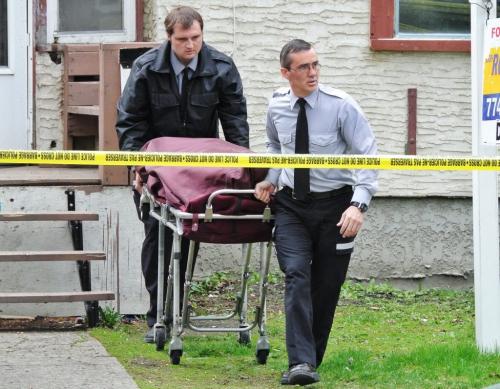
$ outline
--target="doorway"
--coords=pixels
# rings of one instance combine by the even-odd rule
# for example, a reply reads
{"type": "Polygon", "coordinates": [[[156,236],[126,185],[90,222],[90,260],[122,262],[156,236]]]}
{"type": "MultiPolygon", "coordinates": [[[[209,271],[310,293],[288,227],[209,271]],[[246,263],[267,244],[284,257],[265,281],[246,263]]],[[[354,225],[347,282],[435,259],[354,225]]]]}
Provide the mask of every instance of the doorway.
{"type": "Polygon", "coordinates": [[[32,63],[31,42],[30,38],[31,34],[30,14],[31,10],[27,0],[0,0],[0,149],[32,149],[32,141],[31,88],[29,82],[31,75],[32,63]]]}

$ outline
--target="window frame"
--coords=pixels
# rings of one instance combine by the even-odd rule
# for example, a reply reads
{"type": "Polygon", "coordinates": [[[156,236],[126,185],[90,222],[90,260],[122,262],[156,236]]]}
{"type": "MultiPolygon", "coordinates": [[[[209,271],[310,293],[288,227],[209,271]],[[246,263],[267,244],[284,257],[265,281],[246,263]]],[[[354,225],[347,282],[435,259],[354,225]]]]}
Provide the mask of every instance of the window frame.
{"type": "Polygon", "coordinates": [[[13,75],[15,66],[14,39],[14,27],[13,23],[14,19],[14,12],[13,8],[15,5],[13,0],[7,0],[7,54],[7,65],[0,66],[0,75],[13,75]]]}
{"type": "Polygon", "coordinates": [[[59,22],[58,17],[59,11],[58,7],[61,0],[47,0],[47,43],[108,43],[128,41],[136,41],[136,14],[138,9],[136,0],[123,0],[123,31],[119,32],[113,32],[107,31],[103,32],[95,31],[73,32],[66,33],[58,31],[59,22]]]}
{"type": "Polygon", "coordinates": [[[375,51],[420,51],[443,52],[470,52],[471,43],[469,38],[448,39],[444,38],[431,37],[424,39],[417,37],[413,38],[409,37],[397,37],[395,33],[395,7],[394,0],[371,0],[370,29],[370,48],[375,51]]]}

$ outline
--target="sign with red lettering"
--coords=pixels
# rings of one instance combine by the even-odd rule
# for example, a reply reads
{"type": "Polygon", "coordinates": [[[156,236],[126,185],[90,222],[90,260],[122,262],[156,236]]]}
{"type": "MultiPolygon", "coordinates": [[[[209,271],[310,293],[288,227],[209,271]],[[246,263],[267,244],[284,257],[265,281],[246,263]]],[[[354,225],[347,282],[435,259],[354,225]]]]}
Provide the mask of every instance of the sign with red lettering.
{"type": "Polygon", "coordinates": [[[482,112],[481,138],[482,142],[487,144],[500,143],[500,19],[490,19],[485,27],[484,46],[483,79],[482,112]]]}

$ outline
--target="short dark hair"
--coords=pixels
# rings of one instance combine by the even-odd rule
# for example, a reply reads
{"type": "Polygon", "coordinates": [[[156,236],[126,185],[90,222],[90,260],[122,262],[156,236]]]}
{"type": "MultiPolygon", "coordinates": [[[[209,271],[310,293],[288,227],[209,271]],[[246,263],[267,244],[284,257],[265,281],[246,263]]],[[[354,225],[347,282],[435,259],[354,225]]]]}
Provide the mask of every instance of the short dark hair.
{"type": "Polygon", "coordinates": [[[313,45],[301,39],[293,39],[284,45],[281,51],[280,56],[280,63],[281,67],[289,69],[291,63],[290,54],[310,50],[313,45]]]}
{"type": "Polygon", "coordinates": [[[164,23],[168,36],[172,35],[174,31],[174,26],[179,23],[186,29],[191,27],[195,21],[199,22],[201,30],[203,31],[203,20],[201,15],[196,10],[191,7],[185,6],[178,6],[170,11],[166,17],[164,23]]]}

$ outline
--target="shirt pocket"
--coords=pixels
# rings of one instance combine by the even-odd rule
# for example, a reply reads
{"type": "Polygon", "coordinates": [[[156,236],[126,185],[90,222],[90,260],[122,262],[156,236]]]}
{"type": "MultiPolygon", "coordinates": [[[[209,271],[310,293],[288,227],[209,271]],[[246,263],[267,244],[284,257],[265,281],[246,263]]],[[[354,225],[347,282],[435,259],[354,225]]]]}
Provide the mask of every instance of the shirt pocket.
{"type": "Polygon", "coordinates": [[[194,106],[208,108],[218,104],[219,102],[218,94],[216,93],[205,93],[203,94],[192,94],[190,97],[190,101],[192,106],[194,106]]]}
{"type": "Polygon", "coordinates": [[[310,136],[310,154],[334,154],[336,149],[338,136],[337,132],[333,132],[329,134],[322,134],[310,136]]]}
{"type": "Polygon", "coordinates": [[[178,107],[179,105],[178,99],[173,94],[169,93],[152,93],[151,97],[151,101],[153,108],[158,110],[171,108],[178,107]]]}
{"type": "Polygon", "coordinates": [[[278,135],[282,151],[282,153],[294,153],[295,145],[295,134],[289,133],[287,134],[280,134],[278,135]]]}

